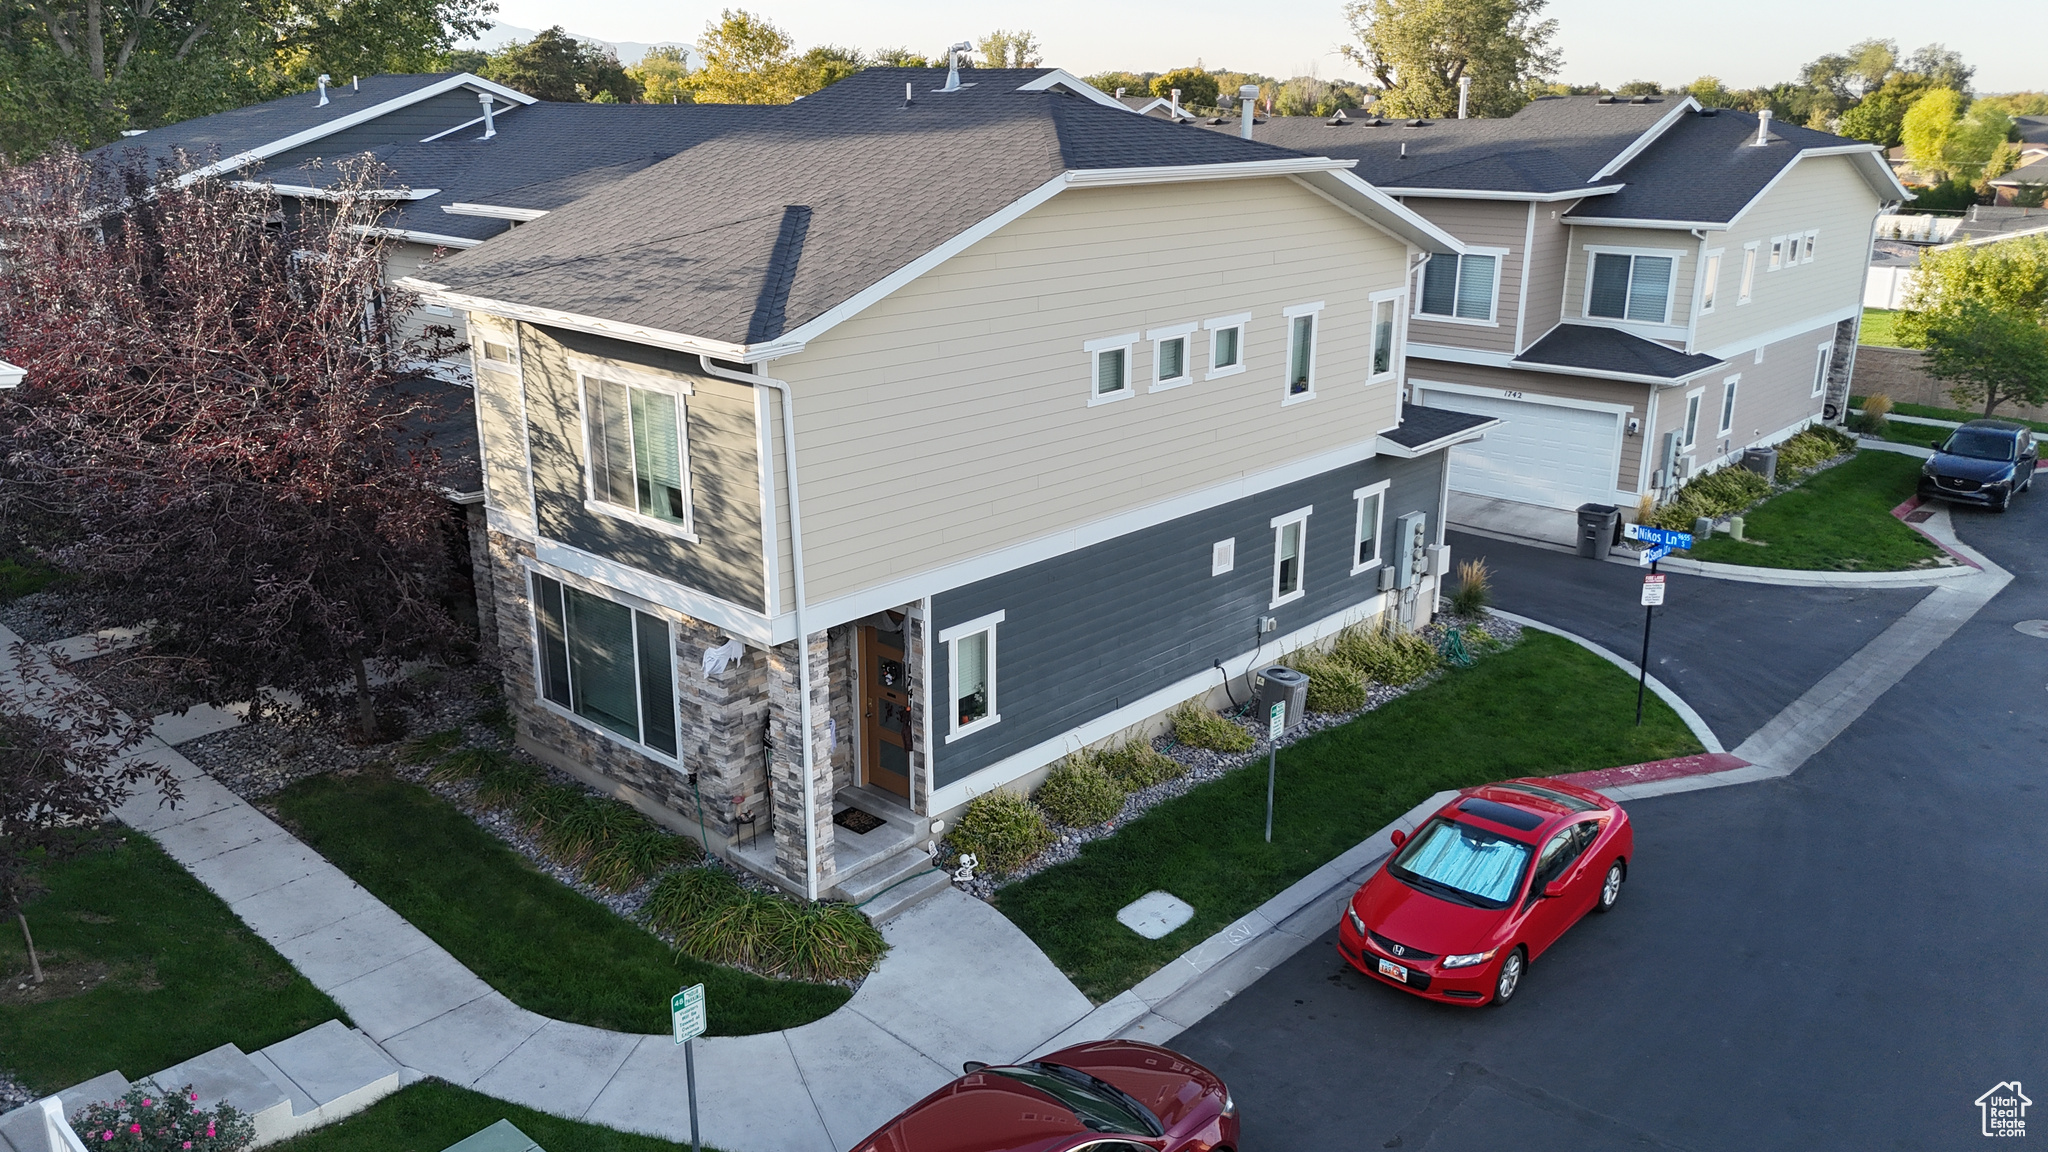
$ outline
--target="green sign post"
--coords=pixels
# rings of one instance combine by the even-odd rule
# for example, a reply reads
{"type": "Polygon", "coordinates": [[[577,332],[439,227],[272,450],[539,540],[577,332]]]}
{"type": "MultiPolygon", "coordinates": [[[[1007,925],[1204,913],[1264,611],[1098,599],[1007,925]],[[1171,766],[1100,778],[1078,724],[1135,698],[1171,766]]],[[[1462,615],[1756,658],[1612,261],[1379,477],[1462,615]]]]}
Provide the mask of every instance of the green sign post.
{"type": "Polygon", "coordinates": [[[682,989],[671,998],[671,1010],[675,1041],[685,1048],[686,1075],[692,1145],[694,1152],[701,1152],[694,1070],[694,1039],[705,1032],[707,1024],[707,1008],[704,985],[698,984],[682,989]]]}

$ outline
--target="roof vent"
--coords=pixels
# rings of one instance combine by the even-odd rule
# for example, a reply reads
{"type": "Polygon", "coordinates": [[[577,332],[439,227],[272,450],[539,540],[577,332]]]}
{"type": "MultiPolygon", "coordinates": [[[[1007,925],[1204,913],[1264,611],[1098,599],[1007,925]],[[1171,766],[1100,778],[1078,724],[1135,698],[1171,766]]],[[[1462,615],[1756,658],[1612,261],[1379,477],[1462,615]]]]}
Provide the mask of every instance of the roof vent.
{"type": "Polygon", "coordinates": [[[327,106],[330,102],[326,87],[330,81],[330,75],[323,73],[317,77],[318,95],[317,106],[327,106]]]}
{"type": "Polygon", "coordinates": [[[971,42],[959,42],[946,49],[949,68],[946,84],[938,91],[951,92],[960,90],[959,67],[960,55],[973,49],[971,42]]]}
{"type": "Polygon", "coordinates": [[[1472,81],[1470,75],[1461,75],[1458,84],[1459,94],[1458,99],[1457,118],[1461,120],[1467,118],[1468,104],[1472,81]]]}
{"type": "Polygon", "coordinates": [[[1763,109],[1758,112],[1758,133],[1753,145],[1759,147],[1765,146],[1768,142],[1769,132],[1773,114],[1770,109],[1763,109]]]}
{"type": "Polygon", "coordinates": [[[1239,88],[1239,100],[1241,111],[1240,136],[1248,140],[1253,138],[1253,126],[1255,121],[1258,86],[1246,83],[1239,88]]]}
{"type": "Polygon", "coordinates": [[[1177,121],[1181,118],[1180,96],[1182,91],[1178,88],[1172,88],[1170,92],[1170,116],[1177,121]]]}
{"type": "Polygon", "coordinates": [[[490,139],[495,136],[494,115],[494,97],[490,92],[479,93],[479,100],[482,107],[485,130],[482,139],[490,139]]]}
{"type": "Polygon", "coordinates": [[[1413,128],[1417,128],[1424,127],[1429,125],[1429,121],[1421,119],[1412,119],[1405,122],[1404,127],[1413,128]]]}
{"type": "Polygon", "coordinates": [[[1651,97],[1646,94],[1639,94],[1630,98],[1629,103],[1636,105],[1645,105],[1651,103],[1651,97]]]}
{"type": "Polygon", "coordinates": [[[1325,123],[1331,126],[1344,126],[1352,123],[1341,108],[1325,123]]]}
{"type": "Polygon", "coordinates": [[[1612,95],[1602,95],[1597,98],[1595,102],[1602,105],[1612,104],[1617,102],[1617,98],[1612,95]]]}
{"type": "Polygon", "coordinates": [[[1718,115],[1719,109],[1712,107],[1707,107],[1699,110],[1698,115],[1702,117],[1712,117],[1718,115]]]}
{"type": "Polygon", "coordinates": [[[1367,126],[1376,127],[1385,126],[1387,122],[1383,118],[1375,117],[1365,122],[1367,126]]]}

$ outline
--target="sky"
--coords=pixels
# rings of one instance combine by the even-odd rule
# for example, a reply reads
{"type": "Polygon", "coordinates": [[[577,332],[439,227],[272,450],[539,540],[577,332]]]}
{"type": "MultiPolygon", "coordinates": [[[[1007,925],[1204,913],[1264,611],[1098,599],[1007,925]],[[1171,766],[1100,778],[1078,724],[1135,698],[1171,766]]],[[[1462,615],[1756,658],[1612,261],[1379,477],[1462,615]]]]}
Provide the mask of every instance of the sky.
{"type": "MultiPolygon", "coordinates": [[[[723,5],[744,6],[775,21],[803,48],[828,42],[869,49],[904,45],[936,58],[946,45],[998,29],[1030,29],[1046,47],[1046,62],[1083,75],[1109,70],[1160,71],[1194,63],[1272,75],[1365,78],[1336,51],[1349,37],[1341,0],[1247,4],[1242,0],[1178,0],[1170,5],[1047,0],[1026,4],[971,0],[669,0],[499,0],[498,20],[535,29],[559,23],[574,33],[611,41],[693,42],[723,5]]],[[[1974,0],[1946,11],[1969,14],[1955,21],[1921,0],[1725,0],[1709,5],[1661,0],[1552,0],[1547,13],[1559,22],[1565,82],[1616,85],[1635,78],[1682,85],[1709,73],[1735,89],[1795,78],[1802,63],[1871,36],[1896,39],[1905,51],[1938,39],[1977,67],[1977,91],[2048,90],[2048,61],[2039,36],[2014,33],[2043,25],[2039,0],[1974,0]]]]}

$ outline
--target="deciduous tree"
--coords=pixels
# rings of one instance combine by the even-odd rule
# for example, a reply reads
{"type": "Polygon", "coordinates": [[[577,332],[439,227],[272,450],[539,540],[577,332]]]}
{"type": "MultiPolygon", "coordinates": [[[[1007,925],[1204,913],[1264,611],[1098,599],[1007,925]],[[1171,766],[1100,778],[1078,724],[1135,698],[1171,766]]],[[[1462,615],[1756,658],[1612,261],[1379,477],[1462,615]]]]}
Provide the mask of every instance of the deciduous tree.
{"type": "Polygon", "coordinates": [[[492,55],[482,71],[484,76],[543,100],[565,102],[632,102],[641,96],[641,86],[619,62],[614,51],[577,40],[558,25],[540,32],[527,42],[514,41],[492,55]]]}
{"type": "Polygon", "coordinates": [[[975,43],[984,68],[1032,68],[1042,65],[1043,47],[1029,30],[1010,31],[999,29],[979,38],[975,43]]]}
{"type": "Polygon", "coordinates": [[[1950,394],[1958,403],[1981,407],[1984,417],[1991,417],[2001,404],[2038,405],[2048,402],[2048,328],[2033,319],[1968,301],[1961,308],[1932,320],[1924,329],[1928,373],[1950,385],[1950,394]]]}
{"type": "Polygon", "coordinates": [[[698,44],[700,68],[685,78],[684,85],[700,103],[766,104],[788,103],[800,95],[794,72],[794,44],[787,34],[767,19],[741,9],[725,9],[717,22],[708,24],[698,44]]]}
{"type": "Polygon", "coordinates": [[[1367,68],[1386,93],[1385,109],[1395,116],[1442,117],[1456,113],[1460,78],[1471,77],[1470,113],[1481,116],[1509,116],[1528,102],[1531,84],[1551,76],[1562,63],[1561,53],[1552,46],[1558,30],[1556,20],[1541,18],[1547,0],[1350,0],[1344,9],[1357,43],[1342,46],[1345,57],[1367,68]]]}
{"type": "Polygon", "coordinates": [[[640,87],[640,101],[650,103],[673,103],[688,102],[693,98],[684,82],[687,75],[687,51],[679,46],[668,45],[650,48],[639,62],[627,69],[627,73],[640,87]]]}
{"type": "Polygon", "coordinates": [[[1217,106],[1220,89],[1215,75],[1199,67],[1183,67],[1160,75],[1150,82],[1150,94],[1156,97],[1166,97],[1177,88],[1180,93],[1180,101],[1183,106],[1209,108],[1217,106]]]}

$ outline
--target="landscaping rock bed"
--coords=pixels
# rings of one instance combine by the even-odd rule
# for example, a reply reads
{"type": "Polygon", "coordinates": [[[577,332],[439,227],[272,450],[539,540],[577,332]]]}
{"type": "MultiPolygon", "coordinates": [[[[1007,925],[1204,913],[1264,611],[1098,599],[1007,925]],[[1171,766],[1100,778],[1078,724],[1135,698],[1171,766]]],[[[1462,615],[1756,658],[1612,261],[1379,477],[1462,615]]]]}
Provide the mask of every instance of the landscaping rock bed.
{"type": "MultiPolygon", "coordinates": [[[[1225,753],[1178,743],[1170,733],[1152,739],[1156,750],[1188,767],[1181,776],[1131,792],[1116,817],[1097,825],[1077,828],[1050,821],[1056,837],[1052,844],[1023,867],[1000,877],[982,873],[957,888],[984,901],[992,901],[1000,888],[1077,857],[1084,844],[1107,837],[1160,803],[1183,795],[1230,772],[1265,762],[1269,749],[1265,725],[1254,716],[1254,702],[1248,702],[1225,717],[1253,735],[1256,744],[1244,753],[1225,753]]],[[[1278,745],[1283,748],[1327,729],[1339,726],[1432,682],[1445,673],[1441,669],[1403,686],[1369,684],[1364,707],[1341,713],[1308,712],[1302,721],[1284,733],[1278,745]]],[[[1489,614],[1475,620],[1443,616],[1418,632],[1433,643],[1441,646],[1450,630],[1478,628],[1505,648],[1520,641],[1522,626],[1489,614]]],[[[941,841],[939,858],[948,860],[958,851],[948,842],[941,841]]],[[[1482,652],[1473,652],[1475,659],[1484,657],[1482,652]]]]}
{"type": "Polygon", "coordinates": [[[4,1071],[0,1071],[0,1115],[24,1106],[39,1098],[36,1094],[4,1071]]]}
{"type": "Polygon", "coordinates": [[[148,648],[135,648],[74,661],[67,669],[130,717],[145,720],[169,712],[181,712],[203,702],[179,677],[180,662],[176,657],[157,656],[148,648]]]}
{"type": "Polygon", "coordinates": [[[0,623],[29,643],[43,644],[93,632],[106,624],[83,597],[47,590],[22,596],[0,605],[0,623]]]}

